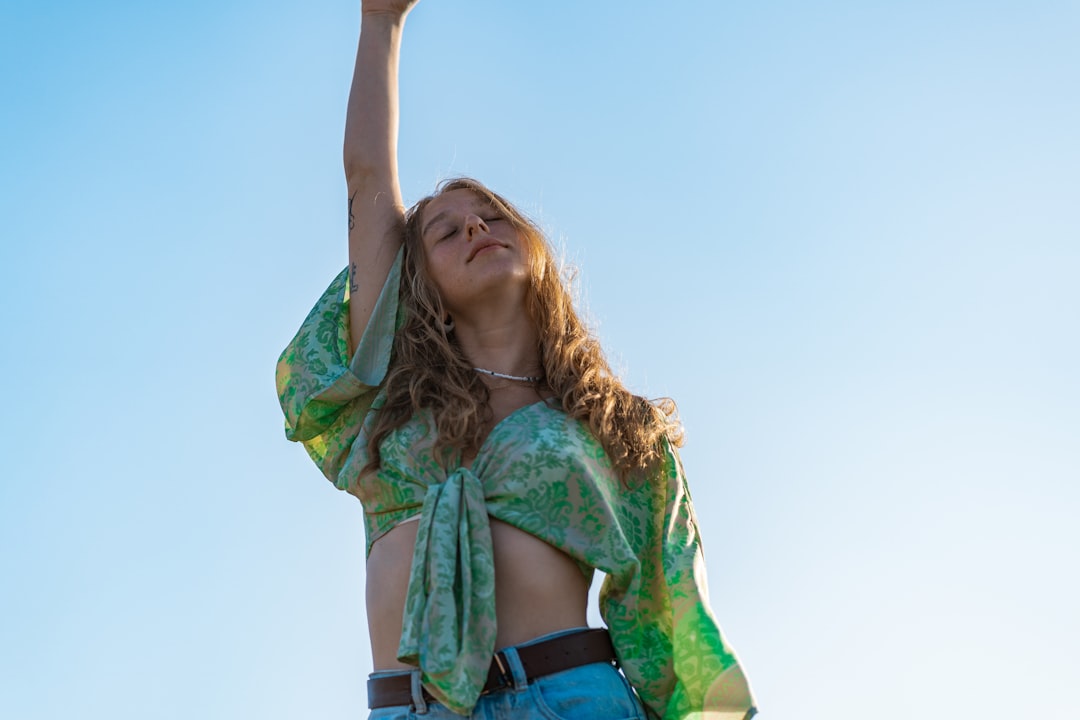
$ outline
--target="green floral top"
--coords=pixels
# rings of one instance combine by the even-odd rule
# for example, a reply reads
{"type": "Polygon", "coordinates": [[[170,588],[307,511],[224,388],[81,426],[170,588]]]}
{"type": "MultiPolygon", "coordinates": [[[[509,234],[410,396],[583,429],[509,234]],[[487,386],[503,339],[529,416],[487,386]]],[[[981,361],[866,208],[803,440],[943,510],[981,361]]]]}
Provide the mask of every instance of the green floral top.
{"type": "Polygon", "coordinates": [[[537,536],[571,556],[591,579],[594,567],[607,574],[600,596],[601,614],[608,626],[622,669],[653,717],[684,718],[703,710],[727,710],[731,717],[753,716],[744,677],[709,608],[697,524],[680,463],[672,449],[660,476],[628,487],[621,484],[600,444],[581,422],[569,418],[553,403],[542,401],[518,409],[492,429],[469,469],[455,460],[447,467],[432,450],[436,435],[432,415],[423,409],[381,443],[381,468],[361,478],[359,471],[368,461],[367,435],[386,396],[382,383],[390,361],[393,338],[402,321],[398,305],[401,259],[400,252],[352,359],[348,358],[348,277],[344,271],[330,284],[281,356],[277,369],[277,387],[289,440],[302,442],[312,459],[336,486],[358,497],[363,504],[368,553],[373,543],[404,519],[420,514],[398,659],[419,667],[428,692],[455,712],[467,715],[476,704],[495,649],[494,569],[489,516],[537,536]]]}

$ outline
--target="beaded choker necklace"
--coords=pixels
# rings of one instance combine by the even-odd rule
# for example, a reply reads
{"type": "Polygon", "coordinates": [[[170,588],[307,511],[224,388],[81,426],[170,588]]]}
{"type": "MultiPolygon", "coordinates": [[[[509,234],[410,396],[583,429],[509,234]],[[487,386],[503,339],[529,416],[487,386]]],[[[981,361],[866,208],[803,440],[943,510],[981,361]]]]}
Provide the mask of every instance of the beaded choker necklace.
{"type": "Polygon", "coordinates": [[[537,383],[543,379],[543,376],[518,376],[501,373],[495,371],[477,367],[472,368],[478,372],[486,374],[494,377],[514,381],[533,384],[537,383]]]}

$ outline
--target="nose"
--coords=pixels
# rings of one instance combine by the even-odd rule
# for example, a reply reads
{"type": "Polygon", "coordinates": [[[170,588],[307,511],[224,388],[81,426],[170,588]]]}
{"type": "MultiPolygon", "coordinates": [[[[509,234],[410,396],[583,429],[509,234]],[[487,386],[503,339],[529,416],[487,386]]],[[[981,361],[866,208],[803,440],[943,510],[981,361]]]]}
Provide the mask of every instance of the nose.
{"type": "Polygon", "coordinates": [[[484,220],[479,216],[475,214],[469,214],[465,220],[465,224],[467,239],[470,241],[482,233],[488,233],[489,229],[484,220]]]}

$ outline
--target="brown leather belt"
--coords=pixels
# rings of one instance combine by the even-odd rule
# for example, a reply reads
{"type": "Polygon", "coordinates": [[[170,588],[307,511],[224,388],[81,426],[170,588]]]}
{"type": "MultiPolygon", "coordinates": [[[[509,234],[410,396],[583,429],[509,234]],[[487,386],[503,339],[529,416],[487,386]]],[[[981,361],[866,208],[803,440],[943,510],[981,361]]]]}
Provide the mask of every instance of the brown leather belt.
{"type": "MultiPolygon", "coordinates": [[[[614,662],[616,657],[607,629],[591,629],[516,648],[521,663],[528,681],[575,667],[598,662],[614,662]]],[[[368,709],[392,706],[412,705],[411,682],[411,672],[402,674],[368,679],[368,709]]],[[[514,686],[508,661],[504,653],[500,651],[495,654],[482,695],[514,686]]],[[[424,698],[430,702],[436,701],[424,690],[424,698]]]]}

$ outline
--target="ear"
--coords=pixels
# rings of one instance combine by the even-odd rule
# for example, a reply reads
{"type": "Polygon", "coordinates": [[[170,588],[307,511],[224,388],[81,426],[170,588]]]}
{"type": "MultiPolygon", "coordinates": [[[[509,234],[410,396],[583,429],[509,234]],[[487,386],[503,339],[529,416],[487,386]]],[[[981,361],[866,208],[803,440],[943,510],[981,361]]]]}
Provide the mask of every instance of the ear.
{"type": "Polygon", "coordinates": [[[443,321],[443,327],[445,334],[449,335],[454,329],[454,322],[451,316],[447,315],[443,321]]]}

